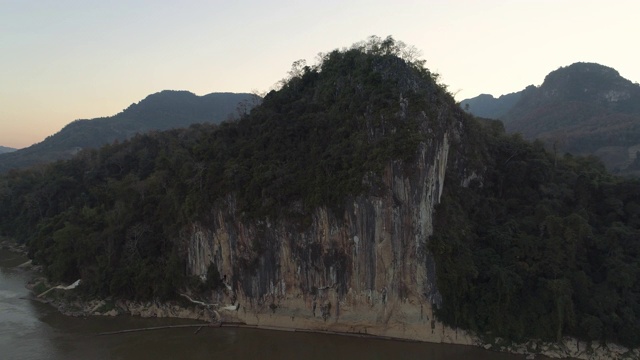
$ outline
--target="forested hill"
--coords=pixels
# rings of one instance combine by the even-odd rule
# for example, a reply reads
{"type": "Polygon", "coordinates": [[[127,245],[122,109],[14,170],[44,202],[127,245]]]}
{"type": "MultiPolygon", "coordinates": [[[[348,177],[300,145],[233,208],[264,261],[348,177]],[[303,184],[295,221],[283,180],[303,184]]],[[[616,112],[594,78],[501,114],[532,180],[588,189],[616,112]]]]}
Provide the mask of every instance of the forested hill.
{"type": "Polygon", "coordinates": [[[0,154],[5,153],[7,153],[11,152],[16,151],[16,149],[8,147],[0,146],[0,154]]]}
{"type": "Polygon", "coordinates": [[[640,149],[640,86],[622,77],[615,69],[594,63],[576,63],[559,69],[548,74],[540,87],[530,86],[518,93],[518,101],[514,103],[508,97],[495,99],[482,96],[462,101],[462,105],[469,104],[468,110],[475,115],[492,118],[498,118],[503,121],[508,132],[523,134],[526,139],[541,139],[546,143],[548,148],[554,148],[561,154],[568,152],[574,155],[595,155],[601,158],[611,172],[640,175],[640,157],[635,156],[640,149]],[[498,108],[500,111],[486,111],[498,108]]]}
{"type": "MultiPolygon", "coordinates": [[[[26,241],[31,255],[53,282],[83,281],[79,290],[88,296],[139,299],[169,299],[188,289],[205,299],[221,285],[216,266],[210,266],[206,282],[186,272],[187,246],[179,236],[197,221],[234,224],[235,220],[254,221],[256,233],[234,266],[233,290],[252,285],[262,268],[273,264],[270,255],[280,252],[260,235],[279,218],[295,224],[286,231],[302,231],[310,224],[313,211],[322,205],[339,218],[349,200],[359,195],[374,198],[385,191],[382,171],[391,163],[407,176],[418,171],[417,154],[431,154],[447,161],[442,197],[433,219],[416,218],[410,221],[433,221],[433,236],[410,241],[427,246],[413,251],[435,259],[438,290],[442,297],[435,316],[451,326],[470,330],[486,338],[558,340],[568,335],[591,341],[612,341],[631,346],[640,346],[640,182],[609,175],[597,159],[549,154],[541,142],[530,143],[515,135],[506,135],[500,122],[479,120],[465,114],[422,62],[411,58],[403,45],[388,37],[322,55],[322,63],[309,67],[298,61],[280,90],[268,93],[261,105],[239,121],[217,125],[194,125],[188,129],[139,135],[127,141],[82,153],[70,160],[38,169],[16,172],[0,177],[0,235],[26,241]],[[437,153],[434,142],[446,133],[449,152],[437,153]],[[211,220],[212,209],[222,207],[234,213],[211,220]]],[[[349,274],[352,254],[339,258],[337,244],[329,254],[314,253],[317,259],[327,259],[349,274]]],[[[395,214],[404,194],[393,194],[392,207],[381,211],[395,214]]],[[[376,269],[375,259],[366,266],[376,269]]]]}
{"type": "Polygon", "coordinates": [[[528,139],[548,137],[562,129],[587,132],[608,132],[614,121],[611,116],[635,116],[638,123],[640,114],[640,86],[624,78],[614,69],[594,63],[576,63],[548,73],[540,87],[531,88],[523,93],[520,100],[503,118],[507,131],[521,133],[528,139]],[[588,131],[584,128],[598,126],[598,128],[588,131]]]}
{"type": "Polygon", "coordinates": [[[219,123],[232,117],[246,112],[261,100],[255,95],[243,93],[214,93],[201,96],[185,91],[163,91],[148,96],[137,104],[133,104],[117,115],[89,120],[77,120],[69,124],[57,133],[48,137],[44,141],[14,152],[0,155],[0,173],[16,168],[21,168],[62,159],[68,159],[82,149],[95,148],[118,140],[122,141],[136,134],[156,130],[160,131],[176,128],[183,128],[195,123],[219,123]]]}

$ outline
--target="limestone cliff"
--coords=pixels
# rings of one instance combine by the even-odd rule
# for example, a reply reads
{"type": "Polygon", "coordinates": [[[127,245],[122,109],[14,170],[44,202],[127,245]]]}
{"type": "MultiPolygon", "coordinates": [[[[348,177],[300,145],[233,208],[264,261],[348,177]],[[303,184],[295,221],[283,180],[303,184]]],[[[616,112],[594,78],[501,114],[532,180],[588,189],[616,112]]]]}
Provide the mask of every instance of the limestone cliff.
{"type": "Polygon", "coordinates": [[[231,290],[222,302],[238,304],[238,310],[223,313],[222,317],[250,324],[365,333],[436,342],[471,343],[471,338],[461,332],[452,332],[434,319],[433,309],[441,300],[436,285],[434,261],[426,249],[426,241],[432,233],[432,215],[442,193],[450,145],[457,137],[459,121],[451,121],[452,115],[443,110],[436,122],[446,129],[430,141],[421,143],[415,163],[407,164],[400,161],[390,161],[386,164],[381,184],[375,194],[359,196],[346,201],[343,213],[335,214],[324,206],[313,211],[311,225],[303,229],[297,224],[284,219],[277,221],[246,221],[237,216],[234,196],[228,196],[223,204],[212,209],[210,221],[193,223],[185,233],[183,241],[188,243],[188,272],[205,278],[209,264],[214,264],[231,290]]]}
{"type": "MultiPolygon", "coordinates": [[[[600,343],[608,340],[635,347],[640,341],[637,313],[630,304],[637,304],[638,221],[640,214],[636,182],[614,179],[589,159],[561,158],[545,151],[541,143],[529,144],[517,136],[505,136],[501,122],[475,120],[464,113],[434,75],[390,37],[322,55],[319,65],[303,66],[297,61],[282,87],[267,94],[261,104],[236,122],[146,135],[37,170],[0,178],[0,233],[27,240],[29,253],[54,285],[81,281],[78,291],[86,298],[113,299],[120,312],[150,316],[184,316],[182,309],[195,308],[194,317],[216,318],[259,326],[362,333],[436,342],[481,343],[468,334],[444,327],[433,318],[476,332],[488,345],[506,349],[511,341],[522,342],[527,352],[540,348],[538,340],[562,342],[565,335],[600,343]]],[[[96,302],[85,307],[90,314],[99,306],[96,302]]]]}

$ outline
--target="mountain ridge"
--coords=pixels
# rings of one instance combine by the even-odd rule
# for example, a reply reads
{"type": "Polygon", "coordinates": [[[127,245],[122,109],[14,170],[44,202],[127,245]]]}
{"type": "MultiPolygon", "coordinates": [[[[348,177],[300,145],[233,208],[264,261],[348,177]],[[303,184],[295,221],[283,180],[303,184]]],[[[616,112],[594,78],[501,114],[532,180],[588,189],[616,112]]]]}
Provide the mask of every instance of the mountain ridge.
{"type": "Polygon", "coordinates": [[[132,104],[122,111],[112,116],[89,119],[79,119],[68,124],[56,133],[47,137],[43,141],[22,149],[9,153],[0,154],[0,173],[16,168],[21,168],[69,158],[83,149],[99,147],[106,144],[127,139],[136,134],[156,130],[160,131],[189,126],[196,123],[218,123],[240,115],[261,101],[256,95],[247,93],[214,93],[198,96],[188,91],[164,90],[147,96],[138,102],[132,104]]]}
{"type": "Polygon", "coordinates": [[[497,98],[490,94],[481,94],[475,97],[461,101],[461,105],[465,111],[470,112],[476,116],[493,119],[499,119],[507,113],[518,101],[525,90],[521,91],[502,95],[497,98]]]}
{"type": "Polygon", "coordinates": [[[530,86],[517,93],[519,97],[517,102],[510,104],[491,97],[481,96],[461,101],[462,106],[469,104],[467,111],[479,116],[488,115],[481,111],[485,106],[502,106],[503,112],[487,114],[504,121],[506,131],[513,133],[520,133],[527,139],[539,139],[545,142],[549,148],[562,153],[567,152],[576,155],[596,155],[602,159],[610,171],[623,174],[639,174],[632,166],[636,158],[635,148],[640,146],[640,85],[622,77],[615,69],[595,63],[579,62],[551,71],[540,86],[530,86]]]}
{"type": "Polygon", "coordinates": [[[12,152],[18,150],[10,147],[0,146],[0,154],[5,153],[7,153],[12,152]]]}

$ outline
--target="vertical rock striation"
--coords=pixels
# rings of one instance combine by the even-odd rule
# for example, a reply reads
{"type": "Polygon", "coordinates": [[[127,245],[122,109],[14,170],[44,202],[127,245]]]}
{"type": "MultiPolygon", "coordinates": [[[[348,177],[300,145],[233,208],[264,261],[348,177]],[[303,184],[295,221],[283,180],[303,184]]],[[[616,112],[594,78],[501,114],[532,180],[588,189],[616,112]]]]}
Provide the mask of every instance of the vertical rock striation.
{"type": "Polygon", "coordinates": [[[415,162],[389,161],[386,165],[381,179],[376,179],[376,192],[346,200],[343,213],[335,214],[328,208],[318,208],[313,212],[311,224],[303,228],[299,223],[285,219],[276,221],[251,221],[241,219],[236,213],[234,197],[229,195],[223,203],[213,208],[209,221],[193,223],[185,233],[183,241],[188,243],[188,272],[204,278],[210,265],[214,263],[227,285],[225,302],[240,305],[222,314],[225,319],[260,326],[276,326],[320,330],[363,333],[435,342],[471,343],[472,339],[467,334],[447,328],[433,319],[433,308],[442,300],[436,287],[435,264],[426,247],[427,240],[433,231],[432,220],[434,209],[442,194],[450,145],[456,139],[458,122],[449,114],[441,114],[438,122],[445,130],[435,135],[430,130],[430,140],[421,143],[415,162]]]}

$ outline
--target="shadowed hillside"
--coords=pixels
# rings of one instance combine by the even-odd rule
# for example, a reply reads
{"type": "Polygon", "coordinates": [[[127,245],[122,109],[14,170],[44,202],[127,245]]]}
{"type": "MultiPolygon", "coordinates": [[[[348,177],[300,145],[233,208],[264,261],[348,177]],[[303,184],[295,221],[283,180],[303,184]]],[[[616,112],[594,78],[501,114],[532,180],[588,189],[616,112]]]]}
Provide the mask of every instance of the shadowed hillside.
{"type": "Polygon", "coordinates": [[[640,346],[640,180],[617,177],[607,172],[595,157],[562,156],[545,150],[542,141],[528,142],[519,135],[507,135],[500,121],[480,120],[464,112],[423,62],[407,56],[406,46],[388,37],[325,53],[320,63],[309,67],[295,62],[289,78],[239,121],[145,134],[36,169],[11,172],[0,177],[0,234],[27,243],[29,254],[53,283],[69,283],[81,278],[81,285],[67,296],[87,299],[129,299],[153,302],[179,299],[184,294],[211,307],[219,320],[261,326],[280,326],[392,336],[415,340],[471,344],[537,341],[561,342],[569,335],[598,345],[610,341],[632,347],[640,346]]]}
{"type": "Polygon", "coordinates": [[[0,154],[12,152],[17,150],[16,149],[8,147],[0,146],[0,154]]]}
{"type": "Polygon", "coordinates": [[[461,105],[465,111],[469,112],[478,117],[493,119],[500,119],[508,112],[509,112],[520,99],[522,94],[525,90],[519,92],[503,95],[495,99],[491,94],[482,94],[470,99],[466,99],[461,102],[461,105]]]}
{"type": "Polygon", "coordinates": [[[508,132],[521,133],[527,139],[542,139],[548,148],[562,154],[566,152],[576,155],[597,155],[605,164],[610,171],[628,174],[636,174],[640,168],[636,155],[640,148],[640,86],[624,78],[614,69],[594,63],[576,63],[569,66],[560,68],[547,75],[542,85],[538,87],[530,86],[518,93],[520,99],[504,111],[509,104],[496,99],[492,102],[483,95],[472,99],[464,100],[461,104],[470,104],[468,111],[478,116],[497,118],[503,121],[508,132]],[[502,106],[499,112],[491,112],[483,111],[487,106],[502,106]]]}
{"type": "Polygon", "coordinates": [[[126,139],[136,134],[184,127],[197,123],[217,123],[246,112],[261,100],[252,94],[216,93],[201,96],[185,91],[163,91],[149,96],[137,104],[133,104],[117,115],[89,120],[77,120],[69,124],[57,133],[48,137],[44,141],[14,152],[0,155],[0,173],[16,168],[22,168],[38,164],[69,158],[82,149],[99,147],[103,145],[126,139]]]}

